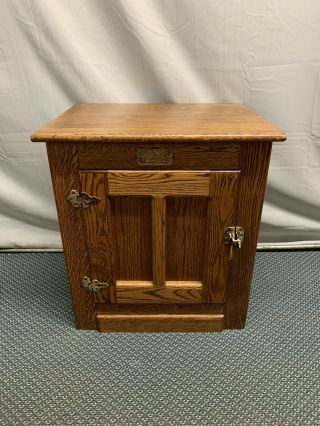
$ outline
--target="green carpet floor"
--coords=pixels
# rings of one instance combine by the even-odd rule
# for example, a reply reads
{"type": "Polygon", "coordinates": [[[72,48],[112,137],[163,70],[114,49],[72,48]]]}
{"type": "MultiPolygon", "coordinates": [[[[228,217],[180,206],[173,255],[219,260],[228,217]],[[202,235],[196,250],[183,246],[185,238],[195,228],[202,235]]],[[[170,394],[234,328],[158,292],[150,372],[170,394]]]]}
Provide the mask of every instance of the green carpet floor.
{"type": "Polygon", "coordinates": [[[247,325],[244,331],[227,331],[215,334],[100,334],[94,331],[76,331],[74,325],[63,254],[59,253],[0,254],[1,282],[1,396],[0,425],[240,425],[320,425],[320,344],[319,340],[320,276],[320,251],[304,252],[259,252],[257,257],[247,325]]]}

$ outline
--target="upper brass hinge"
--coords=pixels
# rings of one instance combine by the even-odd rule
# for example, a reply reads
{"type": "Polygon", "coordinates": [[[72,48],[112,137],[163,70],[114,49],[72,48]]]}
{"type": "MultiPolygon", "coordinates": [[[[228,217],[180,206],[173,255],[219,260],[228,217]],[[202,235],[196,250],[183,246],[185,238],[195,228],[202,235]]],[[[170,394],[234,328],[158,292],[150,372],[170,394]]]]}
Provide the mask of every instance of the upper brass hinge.
{"type": "Polygon", "coordinates": [[[99,282],[99,281],[95,279],[91,280],[89,277],[85,276],[82,280],[82,286],[89,291],[94,292],[98,292],[100,289],[109,287],[109,283],[107,283],[99,282]]]}
{"type": "Polygon", "coordinates": [[[242,227],[238,226],[233,226],[225,229],[224,236],[224,243],[230,245],[229,258],[227,259],[232,260],[233,256],[233,249],[236,248],[240,249],[244,240],[244,230],[242,227]]]}
{"type": "Polygon", "coordinates": [[[73,206],[76,207],[82,207],[86,208],[90,206],[90,204],[97,203],[100,201],[100,198],[93,196],[88,195],[86,192],[79,192],[73,189],[72,189],[69,194],[68,199],[73,206]]]}

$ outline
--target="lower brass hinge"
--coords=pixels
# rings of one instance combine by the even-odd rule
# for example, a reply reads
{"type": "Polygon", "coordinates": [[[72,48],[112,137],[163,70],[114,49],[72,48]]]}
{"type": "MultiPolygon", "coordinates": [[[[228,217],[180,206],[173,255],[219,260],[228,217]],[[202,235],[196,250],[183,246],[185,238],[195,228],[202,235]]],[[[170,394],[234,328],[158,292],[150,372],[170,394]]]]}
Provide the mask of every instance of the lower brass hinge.
{"type": "Polygon", "coordinates": [[[99,281],[95,279],[91,280],[89,277],[85,276],[82,280],[82,286],[86,289],[91,292],[98,292],[100,289],[109,287],[109,283],[107,283],[99,282],[99,281]]]}
{"type": "Polygon", "coordinates": [[[79,192],[73,189],[72,189],[69,194],[68,199],[70,202],[74,207],[82,207],[86,208],[90,206],[89,205],[94,203],[95,204],[99,202],[100,198],[93,196],[88,195],[86,192],[79,192]]]}

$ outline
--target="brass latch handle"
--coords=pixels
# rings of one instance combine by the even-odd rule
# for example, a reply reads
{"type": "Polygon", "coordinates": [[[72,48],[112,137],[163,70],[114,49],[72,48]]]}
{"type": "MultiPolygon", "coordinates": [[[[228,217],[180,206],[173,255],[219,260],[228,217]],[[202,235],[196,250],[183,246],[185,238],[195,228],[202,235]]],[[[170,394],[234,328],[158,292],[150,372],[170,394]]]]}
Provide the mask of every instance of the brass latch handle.
{"type": "Polygon", "coordinates": [[[100,289],[109,287],[109,283],[106,283],[100,282],[96,279],[91,280],[89,277],[85,276],[82,280],[82,286],[86,289],[91,292],[98,292],[100,289]]]}
{"type": "Polygon", "coordinates": [[[229,244],[230,245],[230,249],[229,253],[228,260],[232,260],[233,258],[233,254],[234,248],[236,248],[241,249],[244,238],[244,230],[242,227],[238,226],[231,226],[233,227],[228,227],[225,231],[224,236],[224,240],[225,244],[229,244]]]}
{"type": "Polygon", "coordinates": [[[91,196],[85,192],[79,192],[73,189],[72,189],[69,194],[68,199],[72,205],[72,206],[77,208],[80,207],[86,208],[90,206],[90,204],[95,204],[99,202],[100,200],[101,199],[95,196],[91,196]]]}

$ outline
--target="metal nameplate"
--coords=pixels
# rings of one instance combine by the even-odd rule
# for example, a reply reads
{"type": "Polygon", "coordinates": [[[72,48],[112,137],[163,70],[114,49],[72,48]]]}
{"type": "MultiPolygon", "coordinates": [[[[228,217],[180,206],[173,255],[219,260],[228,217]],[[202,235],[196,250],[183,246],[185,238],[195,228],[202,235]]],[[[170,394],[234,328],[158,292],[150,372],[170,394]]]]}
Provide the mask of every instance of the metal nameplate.
{"type": "Polygon", "coordinates": [[[164,148],[137,148],[137,163],[140,165],[171,165],[173,161],[173,156],[172,152],[168,149],[164,148]]]}

